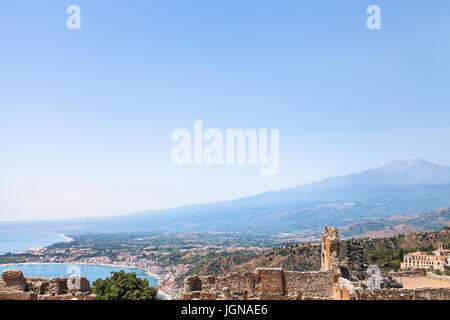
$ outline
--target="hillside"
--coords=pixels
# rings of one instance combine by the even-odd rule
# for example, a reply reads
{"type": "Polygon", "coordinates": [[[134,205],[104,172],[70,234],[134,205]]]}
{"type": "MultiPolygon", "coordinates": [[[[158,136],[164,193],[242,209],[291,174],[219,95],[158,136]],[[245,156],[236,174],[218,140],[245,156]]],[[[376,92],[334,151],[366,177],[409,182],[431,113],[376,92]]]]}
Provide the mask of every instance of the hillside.
{"type": "MultiPolygon", "coordinates": [[[[222,257],[210,260],[196,265],[187,273],[176,281],[180,284],[186,276],[193,275],[221,275],[233,272],[242,273],[246,271],[253,271],[257,268],[262,267],[280,267],[290,271],[309,271],[320,270],[320,244],[304,244],[290,245],[280,248],[273,249],[258,255],[245,252],[238,254],[234,254],[233,257],[222,257]]],[[[370,264],[376,264],[384,268],[392,270],[399,268],[399,264],[402,260],[404,254],[416,251],[430,252],[437,248],[437,242],[443,242],[446,248],[450,248],[450,228],[446,228],[436,232],[417,232],[397,235],[393,237],[373,239],[367,238],[360,240],[364,248],[364,255],[365,263],[370,264]]],[[[341,255],[342,261],[346,256],[346,243],[350,240],[341,241],[341,255]]]]}
{"type": "Polygon", "coordinates": [[[370,249],[379,250],[389,249],[398,250],[404,250],[408,251],[413,250],[431,251],[436,249],[439,242],[443,242],[445,247],[450,247],[450,228],[446,228],[436,232],[416,232],[404,234],[400,234],[393,237],[373,239],[362,239],[363,243],[367,245],[366,247],[370,249]]]}
{"type": "Polygon", "coordinates": [[[450,227],[450,208],[444,208],[421,214],[415,214],[404,216],[396,216],[388,218],[382,218],[372,221],[357,223],[340,229],[341,236],[346,237],[361,238],[365,237],[372,238],[383,238],[393,236],[397,234],[438,230],[442,229],[446,227],[450,227]]]}
{"type": "Polygon", "coordinates": [[[308,270],[312,271],[320,268],[320,244],[298,244],[296,245],[290,245],[280,248],[275,248],[266,252],[257,254],[245,251],[210,259],[205,259],[194,265],[194,267],[181,277],[177,279],[177,283],[182,284],[185,277],[192,275],[213,275],[217,276],[233,272],[240,273],[247,271],[253,271],[259,267],[273,268],[282,267],[286,269],[295,271],[308,270]]]}
{"type": "Polygon", "coordinates": [[[282,267],[287,270],[298,271],[311,271],[320,269],[320,244],[299,244],[297,245],[291,245],[281,248],[277,248],[255,258],[238,265],[232,265],[228,271],[241,273],[247,271],[252,271],[259,267],[274,268],[282,267]]]}
{"type": "MultiPolygon", "coordinates": [[[[421,251],[431,254],[437,247],[438,242],[443,242],[446,248],[450,248],[450,228],[446,228],[437,232],[417,232],[397,235],[389,238],[367,239],[363,239],[362,243],[365,249],[365,262],[368,264],[375,264],[390,269],[396,269],[399,267],[399,263],[403,260],[403,255],[410,252],[421,251]]],[[[343,254],[345,254],[345,250],[343,250],[343,254]]]]}

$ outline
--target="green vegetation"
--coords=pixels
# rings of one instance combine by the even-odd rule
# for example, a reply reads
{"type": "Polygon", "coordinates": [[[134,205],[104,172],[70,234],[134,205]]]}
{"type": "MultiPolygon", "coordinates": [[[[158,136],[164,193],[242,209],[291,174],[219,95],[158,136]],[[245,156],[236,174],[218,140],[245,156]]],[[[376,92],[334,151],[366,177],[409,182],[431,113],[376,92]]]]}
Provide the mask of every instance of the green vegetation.
{"type": "Polygon", "coordinates": [[[242,273],[246,271],[252,272],[257,268],[262,267],[266,267],[270,268],[279,267],[292,271],[311,271],[320,269],[320,245],[298,244],[294,245],[291,244],[280,247],[271,249],[264,252],[257,252],[241,251],[232,253],[220,252],[210,252],[204,255],[197,255],[194,261],[194,255],[189,255],[190,262],[193,266],[189,271],[176,278],[176,283],[181,286],[185,278],[192,275],[207,275],[220,276],[232,272],[242,273]]]}
{"type": "Polygon", "coordinates": [[[7,253],[3,255],[0,255],[0,264],[12,264],[25,262],[27,258],[33,258],[34,256],[35,255],[27,254],[17,254],[7,253]]]}
{"type": "MultiPolygon", "coordinates": [[[[401,234],[390,238],[368,239],[360,239],[361,242],[364,248],[364,263],[369,264],[375,264],[387,270],[398,270],[405,254],[420,251],[432,255],[433,251],[437,249],[437,243],[441,242],[444,243],[444,247],[448,247],[450,244],[450,228],[445,228],[439,232],[418,232],[406,234],[401,234]]],[[[347,253],[345,249],[348,242],[348,240],[342,244],[341,256],[342,260],[346,257],[347,253]]]]}
{"type": "Polygon", "coordinates": [[[157,289],[149,286],[148,280],[144,279],[138,278],[135,273],[126,273],[122,270],[118,272],[111,272],[111,277],[104,279],[97,279],[92,286],[92,292],[98,296],[99,300],[157,300],[157,289]]]}
{"type": "Polygon", "coordinates": [[[178,277],[175,282],[182,287],[185,277],[193,275],[211,275],[218,276],[229,272],[232,266],[242,264],[258,256],[260,254],[247,251],[242,251],[230,253],[224,251],[220,252],[210,251],[205,254],[189,254],[183,257],[176,255],[167,256],[162,259],[166,259],[167,263],[179,263],[179,262],[191,264],[193,266],[189,271],[178,277]]]}
{"type": "MultiPolygon", "coordinates": [[[[399,225],[403,228],[405,228],[422,232],[434,230],[436,231],[447,228],[450,222],[450,208],[436,210],[419,215],[415,214],[388,218],[380,218],[375,221],[369,221],[352,224],[340,229],[340,235],[347,238],[352,237],[361,237],[366,233],[372,231],[394,230],[399,225]]],[[[382,232],[380,236],[383,236],[382,232]]]]}
{"type": "Polygon", "coordinates": [[[445,267],[447,268],[443,271],[439,270],[433,270],[432,272],[437,275],[442,276],[450,276],[450,267],[445,267]]]}
{"type": "Polygon", "coordinates": [[[271,235],[263,235],[247,233],[213,233],[167,234],[145,233],[124,233],[112,234],[107,233],[103,234],[69,235],[75,241],[68,243],[57,243],[52,245],[47,248],[49,250],[59,250],[63,252],[51,255],[63,259],[71,257],[69,248],[89,249],[89,252],[84,252],[77,254],[85,258],[92,258],[101,256],[105,256],[114,261],[120,260],[119,255],[125,252],[144,258],[160,260],[165,265],[170,266],[194,262],[199,259],[196,252],[192,261],[182,253],[187,251],[214,245],[210,250],[219,250],[238,245],[241,247],[248,247],[252,246],[259,247],[269,247],[276,245],[281,241],[278,238],[271,235]]]}

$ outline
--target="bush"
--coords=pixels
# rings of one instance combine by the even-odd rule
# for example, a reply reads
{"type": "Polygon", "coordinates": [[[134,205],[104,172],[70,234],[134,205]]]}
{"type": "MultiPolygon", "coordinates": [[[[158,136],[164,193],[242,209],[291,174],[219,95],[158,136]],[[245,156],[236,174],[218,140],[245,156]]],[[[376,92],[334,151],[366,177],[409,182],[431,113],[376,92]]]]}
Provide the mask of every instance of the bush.
{"type": "Polygon", "coordinates": [[[104,279],[97,279],[93,284],[93,292],[97,295],[99,300],[157,300],[157,289],[149,286],[148,280],[144,279],[138,278],[135,273],[126,273],[122,270],[118,272],[111,272],[111,277],[104,279]]]}

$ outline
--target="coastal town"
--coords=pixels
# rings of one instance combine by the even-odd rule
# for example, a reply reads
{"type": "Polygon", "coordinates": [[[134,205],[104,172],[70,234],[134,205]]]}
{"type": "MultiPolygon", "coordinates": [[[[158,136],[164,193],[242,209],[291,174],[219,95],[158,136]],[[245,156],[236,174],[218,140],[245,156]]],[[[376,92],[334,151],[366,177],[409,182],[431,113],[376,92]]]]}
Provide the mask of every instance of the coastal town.
{"type": "MultiPolygon", "coordinates": [[[[16,254],[7,254],[0,256],[0,264],[58,264],[73,265],[78,264],[99,265],[138,269],[157,280],[159,297],[169,300],[182,298],[183,285],[186,278],[198,275],[218,276],[235,272],[247,272],[259,267],[285,268],[294,271],[314,271],[320,269],[320,242],[292,241],[293,235],[266,235],[245,233],[165,234],[141,233],[105,233],[101,234],[70,234],[65,236],[66,242],[59,242],[45,247],[35,248],[16,254]]],[[[450,228],[446,228],[438,232],[405,234],[389,238],[372,239],[366,238],[361,240],[359,246],[363,249],[365,261],[385,267],[389,270],[405,270],[417,268],[427,269],[439,275],[448,275],[449,240],[450,228]],[[384,249],[390,247],[389,253],[384,249]]],[[[354,245],[354,240],[344,240],[341,244],[343,261],[347,261],[353,255],[348,249],[354,245]]],[[[424,285],[433,280],[425,279],[424,285]]]]}
{"type": "MultiPolygon", "coordinates": [[[[231,244],[226,244],[229,240],[229,235],[221,235],[212,243],[208,244],[204,243],[209,241],[203,236],[184,237],[174,244],[160,244],[166,240],[159,236],[135,238],[134,235],[123,238],[119,238],[111,242],[102,238],[106,235],[88,236],[75,236],[65,236],[68,242],[57,243],[47,247],[35,248],[22,252],[16,257],[16,262],[34,264],[80,264],[117,266],[140,269],[150,276],[158,280],[158,292],[164,299],[179,299],[181,296],[183,275],[187,273],[200,258],[210,255],[216,255],[231,254],[246,251],[254,254],[265,251],[269,247],[252,245],[242,246],[231,244]]],[[[249,243],[254,242],[248,237],[249,243]]]]}

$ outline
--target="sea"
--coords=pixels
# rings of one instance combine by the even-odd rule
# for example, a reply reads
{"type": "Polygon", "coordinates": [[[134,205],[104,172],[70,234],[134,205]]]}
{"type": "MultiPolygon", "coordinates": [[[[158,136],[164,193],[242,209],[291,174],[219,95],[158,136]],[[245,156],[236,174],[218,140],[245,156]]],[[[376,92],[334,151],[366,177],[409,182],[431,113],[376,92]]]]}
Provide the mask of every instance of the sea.
{"type": "MultiPolygon", "coordinates": [[[[67,277],[74,273],[86,277],[91,283],[99,278],[103,279],[109,277],[111,272],[123,270],[126,272],[135,272],[140,277],[149,281],[150,286],[157,287],[158,285],[157,279],[147,274],[143,270],[134,268],[129,268],[117,266],[95,265],[71,264],[19,264],[15,265],[0,265],[0,274],[5,270],[16,269],[20,269],[26,278],[35,276],[48,278],[57,277],[67,277]]],[[[70,240],[63,235],[54,233],[32,232],[0,232],[0,255],[7,253],[19,253],[34,248],[46,246],[59,242],[66,242],[70,240]]]]}
{"type": "Polygon", "coordinates": [[[32,248],[36,248],[50,245],[54,243],[61,242],[66,242],[70,240],[63,236],[65,235],[55,233],[35,232],[0,232],[0,255],[7,253],[17,253],[22,252],[28,250],[32,248]]]}
{"type": "Polygon", "coordinates": [[[136,273],[138,277],[148,280],[151,287],[158,287],[158,283],[157,279],[147,274],[143,270],[134,268],[129,268],[117,266],[95,265],[71,264],[18,264],[16,265],[0,265],[0,275],[4,270],[19,269],[27,277],[43,277],[47,278],[58,277],[67,277],[74,273],[87,278],[91,284],[96,280],[100,278],[103,279],[109,277],[111,272],[123,270],[128,273],[132,272],[136,273]]]}

